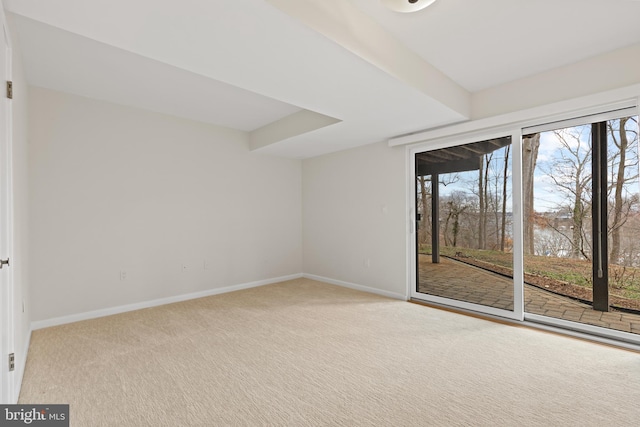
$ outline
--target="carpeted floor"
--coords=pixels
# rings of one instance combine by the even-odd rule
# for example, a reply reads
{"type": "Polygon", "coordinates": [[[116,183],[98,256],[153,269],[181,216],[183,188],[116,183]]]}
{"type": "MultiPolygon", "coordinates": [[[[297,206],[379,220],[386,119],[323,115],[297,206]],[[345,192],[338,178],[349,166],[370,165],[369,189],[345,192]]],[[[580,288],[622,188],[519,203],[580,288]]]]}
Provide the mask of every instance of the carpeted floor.
{"type": "Polygon", "coordinates": [[[640,415],[640,354],[525,328],[514,327],[312,281],[301,279],[282,283],[35,331],[32,339],[19,403],[70,403],[72,426],[439,426],[468,425],[538,426],[637,425],[640,415]]]}

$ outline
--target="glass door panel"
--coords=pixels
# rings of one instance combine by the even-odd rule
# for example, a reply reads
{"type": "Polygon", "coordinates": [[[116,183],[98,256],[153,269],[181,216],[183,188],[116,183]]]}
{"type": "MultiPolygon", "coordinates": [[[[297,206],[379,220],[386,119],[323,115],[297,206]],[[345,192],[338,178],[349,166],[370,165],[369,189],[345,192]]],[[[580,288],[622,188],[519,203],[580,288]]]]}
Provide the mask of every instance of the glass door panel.
{"type": "Polygon", "coordinates": [[[617,119],[564,128],[523,136],[523,191],[524,233],[525,312],[575,322],[627,332],[640,333],[640,217],[638,169],[638,129],[637,116],[617,119]]]}
{"type": "Polygon", "coordinates": [[[416,237],[417,256],[416,291],[421,294],[490,307],[501,310],[513,311],[514,305],[513,290],[513,234],[511,202],[511,137],[506,137],[416,154],[415,158],[417,230],[416,237]]]}
{"type": "Polygon", "coordinates": [[[620,313],[621,323],[612,324],[611,327],[621,329],[629,328],[628,332],[640,334],[640,192],[638,138],[638,117],[635,116],[606,121],[607,143],[607,185],[608,289],[608,300],[612,313],[620,313]],[[635,314],[636,318],[631,318],[629,314],[635,314]]]}

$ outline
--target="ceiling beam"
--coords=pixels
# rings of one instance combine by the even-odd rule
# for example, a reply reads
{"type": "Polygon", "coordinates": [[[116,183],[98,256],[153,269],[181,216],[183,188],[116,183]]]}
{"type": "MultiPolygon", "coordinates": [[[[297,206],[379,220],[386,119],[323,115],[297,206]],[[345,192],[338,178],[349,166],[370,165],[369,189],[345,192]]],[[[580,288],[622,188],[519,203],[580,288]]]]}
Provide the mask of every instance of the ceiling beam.
{"type": "Polygon", "coordinates": [[[256,150],[296,136],[335,124],[340,122],[341,120],[308,110],[302,110],[250,132],[249,137],[249,144],[250,150],[256,150]]]}
{"type": "Polygon", "coordinates": [[[316,31],[395,78],[413,87],[466,118],[470,118],[471,94],[445,74],[423,59],[396,38],[381,25],[349,2],[342,0],[267,0],[267,2],[316,31]]]}

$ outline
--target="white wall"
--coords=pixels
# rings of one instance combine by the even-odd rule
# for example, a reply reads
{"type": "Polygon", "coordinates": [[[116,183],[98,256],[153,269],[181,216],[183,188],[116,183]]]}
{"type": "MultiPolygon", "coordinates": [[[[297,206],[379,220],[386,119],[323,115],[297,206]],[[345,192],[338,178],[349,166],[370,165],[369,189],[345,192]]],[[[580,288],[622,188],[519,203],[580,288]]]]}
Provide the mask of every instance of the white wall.
{"type": "Polygon", "coordinates": [[[32,320],[36,321],[301,273],[301,161],[270,157],[248,152],[248,134],[242,132],[33,87],[30,92],[30,193],[32,320]],[[126,271],[126,280],[121,280],[120,271],[126,271]]]}
{"type": "Polygon", "coordinates": [[[402,297],[406,296],[406,240],[407,232],[405,194],[406,194],[405,153],[404,148],[390,148],[383,142],[309,159],[303,161],[303,223],[304,273],[369,288],[391,296],[402,297]]]}

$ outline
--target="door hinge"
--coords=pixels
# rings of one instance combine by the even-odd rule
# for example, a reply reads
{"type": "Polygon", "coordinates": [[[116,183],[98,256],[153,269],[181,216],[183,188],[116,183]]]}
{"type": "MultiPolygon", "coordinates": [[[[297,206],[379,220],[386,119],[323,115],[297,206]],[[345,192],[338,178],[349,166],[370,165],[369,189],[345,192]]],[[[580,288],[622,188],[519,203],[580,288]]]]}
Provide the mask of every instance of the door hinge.
{"type": "Polygon", "coordinates": [[[12,81],[7,81],[6,94],[8,95],[6,95],[8,99],[12,99],[13,97],[13,88],[12,81]]]}
{"type": "Polygon", "coordinates": [[[10,353],[9,356],[9,371],[14,371],[15,367],[15,355],[14,353],[10,353]]]}
{"type": "Polygon", "coordinates": [[[2,269],[4,265],[10,266],[8,265],[10,265],[10,261],[8,257],[6,260],[1,260],[0,258],[0,269],[2,269]]]}

